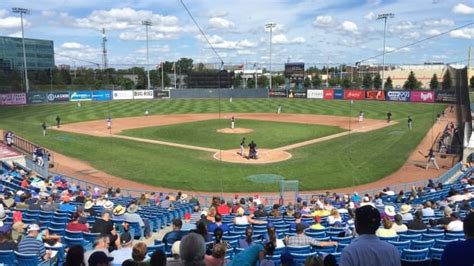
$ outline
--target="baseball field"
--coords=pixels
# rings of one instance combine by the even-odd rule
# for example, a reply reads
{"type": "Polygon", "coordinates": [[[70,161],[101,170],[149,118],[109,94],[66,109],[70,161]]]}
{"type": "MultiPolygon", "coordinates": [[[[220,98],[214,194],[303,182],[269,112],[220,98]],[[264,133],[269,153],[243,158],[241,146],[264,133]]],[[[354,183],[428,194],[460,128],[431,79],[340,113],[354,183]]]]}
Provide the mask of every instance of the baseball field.
{"type": "Polygon", "coordinates": [[[252,191],[278,191],[278,179],[300,180],[300,190],[318,190],[345,187],[369,183],[380,179],[398,170],[424,137],[435,121],[436,113],[444,109],[446,105],[363,101],[335,101],[282,99],[216,100],[203,100],[158,100],[95,102],[83,102],[79,108],[76,103],[23,106],[0,108],[0,128],[13,131],[17,134],[51,150],[85,162],[97,169],[122,178],[155,186],[193,191],[222,191],[229,192],[252,191]],[[248,142],[253,139],[264,152],[276,150],[288,153],[291,157],[270,163],[246,164],[245,160],[239,163],[225,160],[215,155],[226,151],[234,157],[243,136],[248,142]],[[42,134],[41,125],[43,121],[53,128],[57,114],[64,125],[60,130],[49,129],[46,138],[42,134]],[[230,116],[236,117],[236,127],[248,131],[224,133],[218,130],[230,128],[230,116]],[[414,127],[409,131],[406,122],[408,114],[414,119],[414,127]],[[110,115],[113,121],[112,130],[106,130],[106,119],[110,115]],[[365,112],[365,120],[361,124],[357,120],[360,110],[365,112]],[[392,113],[393,123],[385,122],[388,110],[392,113]],[[282,106],[283,114],[274,114],[278,105],[282,106]],[[149,110],[149,117],[144,116],[145,110],[149,110]]]}

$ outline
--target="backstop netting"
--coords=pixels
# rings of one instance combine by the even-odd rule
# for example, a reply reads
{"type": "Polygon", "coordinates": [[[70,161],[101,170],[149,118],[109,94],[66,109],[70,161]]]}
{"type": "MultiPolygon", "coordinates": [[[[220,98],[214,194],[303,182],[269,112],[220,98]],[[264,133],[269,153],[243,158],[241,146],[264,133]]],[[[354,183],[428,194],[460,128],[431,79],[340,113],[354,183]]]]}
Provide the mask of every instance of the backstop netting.
{"type": "Polygon", "coordinates": [[[299,194],[299,181],[297,180],[281,180],[280,183],[280,199],[283,199],[283,204],[289,203],[290,202],[295,203],[297,198],[299,194]]]}

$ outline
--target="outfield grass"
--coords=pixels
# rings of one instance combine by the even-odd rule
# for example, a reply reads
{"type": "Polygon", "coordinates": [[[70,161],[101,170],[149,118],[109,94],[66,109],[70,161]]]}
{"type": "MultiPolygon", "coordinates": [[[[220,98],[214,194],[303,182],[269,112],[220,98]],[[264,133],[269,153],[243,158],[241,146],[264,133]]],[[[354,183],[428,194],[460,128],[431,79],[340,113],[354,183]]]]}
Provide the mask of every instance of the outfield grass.
{"type": "MultiPolygon", "coordinates": [[[[19,135],[53,150],[89,163],[96,168],[117,176],[148,184],[186,190],[235,192],[242,191],[278,191],[278,184],[253,183],[246,177],[257,174],[275,174],[283,176],[288,180],[295,179],[300,180],[300,190],[325,189],[357,185],[375,181],[396,171],[405,161],[433,124],[436,112],[441,111],[445,105],[357,101],[352,105],[346,101],[296,100],[283,99],[273,100],[268,99],[234,100],[233,102],[212,100],[166,100],[144,101],[119,101],[104,103],[92,102],[84,103],[80,109],[74,103],[62,104],[0,108],[0,128],[12,130],[19,135]],[[142,116],[145,109],[149,109],[150,114],[238,112],[268,112],[274,113],[278,104],[283,105],[283,112],[294,113],[339,115],[346,116],[357,116],[360,109],[364,111],[367,118],[384,119],[387,111],[392,111],[394,120],[400,120],[399,124],[366,133],[351,134],[331,141],[319,143],[292,150],[293,159],[279,163],[264,165],[245,165],[228,163],[212,160],[212,153],[148,144],[113,138],[102,138],[62,132],[50,131],[47,137],[42,137],[41,124],[43,120],[52,125],[58,113],[65,123],[99,119],[105,119],[109,113],[114,117],[142,116]],[[406,118],[410,114],[414,120],[414,130],[406,130],[406,118]]],[[[222,121],[222,127],[228,127],[228,121],[222,121]]]]}
{"type": "Polygon", "coordinates": [[[238,119],[236,127],[243,128],[251,128],[253,132],[242,134],[236,134],[220,133],[216,130],[229,127],[229,120],[220,120],[214,119],[212,120],[200,121],[171,125],[126,130],[121,133],[123,135],[190,145],[219,149],[227,149],[238,148],[243,136],[248,144],[252,139],[262,148],[275,148],[304,141],[338,133],[344,131],[343,129],[333,126],[311,125],[265,121],[238,119]]]}

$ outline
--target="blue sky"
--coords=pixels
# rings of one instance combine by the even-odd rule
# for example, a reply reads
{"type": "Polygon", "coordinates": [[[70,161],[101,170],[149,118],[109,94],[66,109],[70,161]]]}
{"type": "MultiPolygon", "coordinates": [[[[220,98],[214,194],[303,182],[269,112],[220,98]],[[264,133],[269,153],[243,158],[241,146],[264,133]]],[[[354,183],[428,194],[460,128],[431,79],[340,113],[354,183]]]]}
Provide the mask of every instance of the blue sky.
{"type": "MultiPolygon", "coordinates": [[[[391,12],[396,16],[388,20],[386,46],[387,51],[465,24],[474,22],[474,0],[309,0],[261,0],[257,1],[245,0],[226,1],[222,0],[184,0],[198,22],[226,64],[242,64],[266,66],[269,60],[269,32],[265,28],[265,23],[272,22],[277,24],[273,31],[272,64],[277,68],[287,61],[304,61],[307,66],[331,63],[343,63],[352,65],[358,61],[381,53],[383,44],[383,21],[375,19],[377,14],[391,12]]],[[[19,17],[11,12],[11,7],[25,7],[31,9],[31,14],[25,17],[25,37],[54,40],[57,64],[88,65],[84,62],[61,56],[66,55],[101,64],[101,28],[106,28],[108,41],[107,45],[109,65],[117,67],[146,64],[145,28],[140,23],[145,19],[152,21],[154,25],[150,29],[150,65],[156,65],[163,60],[173,61],[182,57],[191,57],[197,62],[211,63],[219,61],[212,52],[178,0],[127,0],[123,1],[99,0],[95,1],[81,0],[1,0],[0,5],[0,35],[21,36],[19,17]]],[[[386,64],[420,64],[434,61],[467,63],[467,48],[474,43],[474,26],[472,25],[443,36],[386,55],[386,64]]],[[[381,56],[367,63],[381,63],[381,56]]]]}

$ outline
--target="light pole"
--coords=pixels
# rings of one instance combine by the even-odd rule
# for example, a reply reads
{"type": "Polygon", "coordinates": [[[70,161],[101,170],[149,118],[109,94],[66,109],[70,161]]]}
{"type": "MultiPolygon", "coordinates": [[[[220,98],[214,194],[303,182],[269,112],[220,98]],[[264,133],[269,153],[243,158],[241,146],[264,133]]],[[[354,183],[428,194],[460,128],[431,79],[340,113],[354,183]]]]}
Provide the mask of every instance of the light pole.
{"type": "Polygon", "coordinates": [[[142,25],[144,25],[146,30],[146,60],[147,78],[147,87],[149,91],[151,88],[150,76],[149,65],[149,53],[148,36],[148,27],[152,25],[151,21],[145,20],[143,22],[142,20],[142,25]]]}
{"type": "Polygon", "coordinates": [[[271,23],[268,23],[264,26],[268,29],[270,29],[270,44],[269,61],[269,71],[270,75],[269,82],[269,87],[270,91],[272,88],[272,30],[276,25],[276,23],[269,22],[271,23]]]}
{"type": "Polygon", "coordinates": [[[21,21],[22,41],[24,70],[26,92],[29,92],[29,85],[27,69],[26,53],[25,46],[24,31],[23,18],[23,14],[30,14],[30,10],[25,8],[21,8],[16,7],[12,8],[12,10],[13,13],[19,13],[20,15],[21,21]]]}
{"type": "Polygon", "coordinates": [[[384,78],[385,66],[385,56],[386,44],[385,46],[386,40],[386,30],[387,18],[393,18],[395,14],[391,13],[382,13],[384,14],[380,14],[377,16],[377,20],[384,19],[384,29],[383,42],[382,67],[382,87],[381,85],[382,90],[384,90],[385,82],[384,78]]]}

